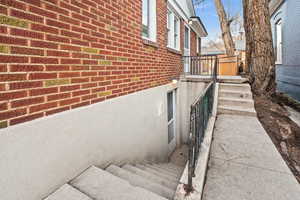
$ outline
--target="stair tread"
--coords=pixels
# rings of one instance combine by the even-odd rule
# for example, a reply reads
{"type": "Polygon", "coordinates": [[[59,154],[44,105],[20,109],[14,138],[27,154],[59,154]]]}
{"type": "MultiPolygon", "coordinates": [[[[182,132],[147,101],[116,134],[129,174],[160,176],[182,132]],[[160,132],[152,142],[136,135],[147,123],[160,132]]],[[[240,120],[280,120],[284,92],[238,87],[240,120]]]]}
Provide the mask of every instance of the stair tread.
{"type": "Polygon", "coordinates": [[[166,187],[151,181],[143,177],[137,175],[133,173],[119,167],[112,165],[105,170],[108,172],[123,179],[128,181],[131,185],[140,187],[153,192],[161,196],[165,197],[169,199],[172,199],[175,193],[175,191],[173,191],[170,189],[166,187]]]}
{"type": "Polygon", "coordinates": [[[151,173],[147,171],[143,170],[131,165],[126,165],[122,167],[124,169],[131,172],[148,179],[159,184],[160,184],[173,190],[176,190],[178,183],[174,181],[164,179],[163,177],[159,176],[156,174],[151,173]]]}
{"type": "Polygon", "coordinates": [[[255,101],[252,99],[239,98],[229,97],[219,97],[220,102],[221,101],[223,100],[230,101],[236,101],[247,102],[251,103],[255,101]]]}
{"type": "Polygon", "coordinates": [[[225,89],[220,89],[219,92],[224,93],[236,93],[247,94],[251,94],[252,96],[252,93],[250,89],[248,90],[250,91],[246,90],[241,91],[237,90],[233,90],[225,89]]]}
{"type": "Polygon", "coordinates": [[[93,166],[88,169],[82,174],[73,180],[71,182],[71,186],[72,185],[79,190],[88,195],[93,199],[98,200],[129,200],[127,199],[136,200],[144,199],[147,200],[165,200],[167,199],[156,194],[142,188],[131,186],[129,182],[116,176],[115,176],[108,172],[93,166]]]}
{"type": "Polygon", "coordinates": [[[180,168],[176,169],[171,167],[164,164],[155,164],[153,165],[166,170],[176,174],[179,175],[177,174],[181,174],[182,169],[178,169],[180,168]]]}
{"type": "Polygon", "coordinates": [[[169,171],[165,169],[160,168],[154,165],[145,164],[145,166],[150,167],[148,168],[152,168],[158,171],[161,171],[162,173],[170,175],[174,177],[175,178],[181,178],[179,177],[180,175],[179,174],[172,172],[169,171]]]}
{"type": "Polygon", "coordinates": [[[162,177],[172,181],[178,182],[179,180],[179,179],[171,175],[165,174],[163,172],[155,170],[155,169],[144,166],[146,165],[142,165],[138,164],[140,165],[135,165],[136,167],[149,172],[153,174],[155,174],[162,177]]]}
{"type": "Polygon", "coordinates": [[[92,200],[92,199],[78,190],[68,184],[65,184],[52,194],[48,196],[45,200],[92,200]]]}
{"type": "Polygon", "coordinates": [[[250,87],[250,85],[249,84],[245,84],[233,83],[220,83],[220,86],[231,86],[244,87],[250,87]]]}
{"type": "Polygon", "coordinates": [[[219,105],[218,108],[230,110],[233,110],[244,111],[257,113],[256,112],[254,108],[250,108],[241,106],[229,106],[219,105]]]}

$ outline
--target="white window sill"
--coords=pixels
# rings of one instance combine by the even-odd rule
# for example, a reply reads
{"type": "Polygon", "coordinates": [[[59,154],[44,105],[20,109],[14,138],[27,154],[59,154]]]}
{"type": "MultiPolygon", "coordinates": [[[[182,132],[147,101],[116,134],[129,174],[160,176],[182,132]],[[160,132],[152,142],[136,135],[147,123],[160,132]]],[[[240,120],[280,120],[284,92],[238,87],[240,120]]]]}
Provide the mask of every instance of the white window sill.
{"type": "Polygon", "coordinates": [[[143,40],[147,40],[151,42],[156,43],[157,42],[156,39],[153,39],[143,36],[142,37],[143,40]]]}
{"type": "Polygon", "coordinates": [[[282,65],[282,62],[277,61],[276,60],[275,65],[282,65]]]}
{"type": "Polygon", "coordinates": [[[167,48],[175,51],[181,51],[180,48],[176,48],[169,46],[167,46],[167,48]]]}

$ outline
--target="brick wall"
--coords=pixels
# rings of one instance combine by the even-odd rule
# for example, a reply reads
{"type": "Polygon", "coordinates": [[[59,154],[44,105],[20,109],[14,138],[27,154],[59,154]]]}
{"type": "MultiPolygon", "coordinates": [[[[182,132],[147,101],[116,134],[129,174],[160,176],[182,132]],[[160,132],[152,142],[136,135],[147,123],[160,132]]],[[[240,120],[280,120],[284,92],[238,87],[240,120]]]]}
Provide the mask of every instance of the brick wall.
{"type": "MultiPolygon", "coordinates": [[[[141,1],[133,0],[35,0],[0,0],[0,128],[3,128],[42,117],[88,105],[149,88],[169,83],[173,77],[178,77],[181,72],[181,54],[169,51],[166,47],[166,20],[167,6],[165,0],[157,0],[157,22],[158,30],[157,43],[149,45],[141,39],[141,1]]],[[[183,30],[180,35],[183,41],[183,30]]]]}

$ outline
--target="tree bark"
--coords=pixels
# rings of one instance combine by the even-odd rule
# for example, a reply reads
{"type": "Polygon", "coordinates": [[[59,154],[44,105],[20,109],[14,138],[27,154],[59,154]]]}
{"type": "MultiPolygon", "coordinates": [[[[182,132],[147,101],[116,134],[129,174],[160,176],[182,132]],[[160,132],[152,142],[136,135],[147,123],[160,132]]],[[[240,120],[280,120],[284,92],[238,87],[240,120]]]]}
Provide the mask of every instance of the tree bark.
{"type": "Polygon", "coordinates": [[[270,19],[269,6],[269,0],[243,0],[244,18],[244,24],[246,39],[246,50],[247,64],[250,70],[250,80],[253,90],[256,94],[260,95],[264,94],[268,96],[274,95],[276,91],[275,72],[275,62],[270,19]]]}
{"type": "Polygon", "coordinates": [[[219,18],[220,25],[222,33],[222,37],[224,42],[224,45],[226,50],[226,54],[229,56],[234,56],[235,50],[235,48],[231,33],[230,27],[230,23],[231,23],[228,19],[223,5],[221,1],[222,0],[214,0],[216,8],[219,18]]]}

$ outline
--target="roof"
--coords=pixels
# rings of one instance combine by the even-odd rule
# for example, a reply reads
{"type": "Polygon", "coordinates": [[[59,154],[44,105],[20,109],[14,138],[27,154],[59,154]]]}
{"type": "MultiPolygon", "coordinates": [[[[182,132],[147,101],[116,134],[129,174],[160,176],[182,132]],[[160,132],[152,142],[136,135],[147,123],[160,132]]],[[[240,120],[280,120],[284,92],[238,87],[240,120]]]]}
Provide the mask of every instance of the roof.
{"type": "Polygon", "coordinates": [[[202,29],[206,36],[208,35],[208,34],[207,30],[202,21],[200,18],[201,17],[196,16],[192,16],[191,19],[197,19],[199,23],[202,28],[202,29]]]}

